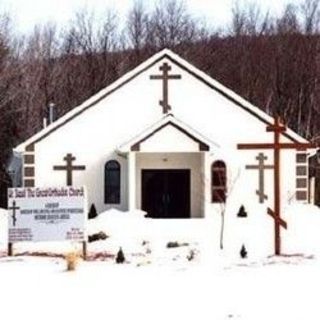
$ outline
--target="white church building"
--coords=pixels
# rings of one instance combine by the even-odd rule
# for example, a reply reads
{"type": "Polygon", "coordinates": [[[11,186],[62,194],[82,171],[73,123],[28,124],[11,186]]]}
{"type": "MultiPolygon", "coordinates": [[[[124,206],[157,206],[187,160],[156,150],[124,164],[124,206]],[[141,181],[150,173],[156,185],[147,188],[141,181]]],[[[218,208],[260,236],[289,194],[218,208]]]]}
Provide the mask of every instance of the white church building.
{"type": "MultiPolygon", "coordinates": [[[[171,51],[165,48],[134,69],[15,148],[23,156],[23,187],[87,186],[89,205],[94,204],[98,212],[114,208],[124,211],[139,209],[147,212],[147,218],[215,218],[222,213],[227,217],[245,217],[248,212],[255,212],[269,224],[267,229],[273,227],[273,219],[266,213],[268,207],[273,208],[275,179],[274,174],[274,149],[270,146],[274,141],[273,123],[274,119],[171,51]],[[240,147],[241,144],[267,144],[266,149],[240,147]]],[[[281,207],[294,202],[308,203],[309,199],[308,158],[313,149],[293,148],[282,150],[279,174],[281,207]]],[[[287,145],[291,143],[309,143],[305,139],[291,130],[281,131],[278,142],[287,145]]]]}

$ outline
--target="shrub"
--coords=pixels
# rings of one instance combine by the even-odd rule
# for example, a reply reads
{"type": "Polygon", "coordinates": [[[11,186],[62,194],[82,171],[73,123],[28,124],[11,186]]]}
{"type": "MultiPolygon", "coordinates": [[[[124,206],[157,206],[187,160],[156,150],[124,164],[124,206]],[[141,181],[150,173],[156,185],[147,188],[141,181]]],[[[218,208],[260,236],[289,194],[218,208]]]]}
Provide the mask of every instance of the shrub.
{"type": "Polygon", "coordinates": [[[120,248],[116,256],[116,262],[117,264],[121,264],[125,262],[125,257],[121,247],[120,248]]]}
{"type": "Polygon", "coordinates": [[[196,253],[194,249],[192,249],[188,252],[190,253],[187,255],[187,260],[190,261],[194,260],[196,256],[196,253]]]}
{"type": "Polygon", "coordinates": [[[248,258],[247,257],[248,253],[246,249],[244,244],[243,244],[240,251],[240,255],[242,259],[248,258]]]}
{"type": "Polygon", "coordinates": [[[92,242],[100,240],[104,240],[108,238],[108,235],[102,231],[99,232],[88,236],[88,241],[89,243],[92,242]]]}
{"type": "Polygon", "coordinates": [[[184,246],[188,246],[190,244],[186,243],[180,243],[177,241],[171,241],[167,243],[166,247],[169,248],[175,248],[184,246]]]}
{"type": "Polygon", "coordinates": [[[246,218],[248,215],[246,211],[244,206],[242,205],[239,210],[238,215],[237,213],[237,217],[242,218],[246,218]]]}
{"type": "Polygon", "coordinates": [[[79,259],[79,255],[75,252],[71,252],[65,255],[65,259],[67,263],[67,271],[72,271],[76,270],[77,264],[78,266],[79,259]]]}
{"type": "Polygon", "coordinates": [[[97,217],[98,216],[97,211],[94,204],[92,204],[89,211],[88,216],[89,219],[93,219],[97,217]]]}

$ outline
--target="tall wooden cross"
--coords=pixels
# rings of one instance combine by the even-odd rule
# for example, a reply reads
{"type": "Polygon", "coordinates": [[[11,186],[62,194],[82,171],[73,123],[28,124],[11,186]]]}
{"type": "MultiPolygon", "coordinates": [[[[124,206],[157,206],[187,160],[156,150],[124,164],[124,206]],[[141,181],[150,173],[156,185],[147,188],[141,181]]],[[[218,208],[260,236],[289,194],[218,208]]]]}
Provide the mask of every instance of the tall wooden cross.
{"type": "Polygon", "coordinates": [[[308,148],[314,148],[315,146],[310,143],[300,143],[296,142],[290,143],[281,143],[280,138],[281,134],[285,132],[286,128],[281,122],[279,117],[276,117],[273,125],[268,125],[266,129],[267,132],[274,132],[274,139],[273,143],[260,143],[238,144],[238,150],[258,150],[269,149],[273,150],[274,154],[274,209],[268,208],[267,213],[274,219],[275,235],[274,243],[275,249],[275,254],[280,256],[281,252],[281,240],[280,227],[287,228],[287,224],[281,217],[281,185],[280,181],[281,173],[280,160],[281,150],[286,149],[291,149],[304,150],[308,148]]]}
{"type": "Polygon", "coordinates": [[[161,105],[163,109],[163,113],[166,114],[171,110],[171,106],[169,105],[168,96],[168,81],[172,79],[181,79],[181,75],[175,74],[169,75],[169,71],[171,71],[171,66],[169,66],[169,64],[165,62],[158,70],[162,71],[162,75],[150,75],[150,79],[153,80],[162,80],[163,87],[163,99],[159,101],[160,107],[161,105]]]}
{"type": "Polygon", "coordinates": [[[73,182],[73,178],[72,180],[74,170],[85,170],[86,168],[86,167],[82,165],[78,165],[76,166],[72,165],[73,161],[77,160],[76,159],[72,154],[68,153],[64,159],[62,160],[66,161],[66,165],[64,166],[58,165],[53,167],[54,170],[65,170],[67,173],[67,186],[72,186],[73,182]]]}
{"type": "Polygon", "coordinates": [[[16,206],[16,201],[14,200],[13,199],[12,206],[7,208],[9,209],[7,210],[12,210],[12,217],[13,225],[15,228],[17,218],[16,217],[16,210],[20,210],[20,207],[16,206]]]}
{"type": "Polygon", "coordinates": [[[269,159],[263,153],[259,153],[257,157],[256,158],[258,161],[258,165],[248,165],[247,164],[246,169],[258,169],[259,171],[259,188],[260,189],[256,190],[256,194],[258,195],[260,204],[261,203],[264,203],[264,200],[268,199],[267,195],[265,193],[265,185],[264,181],[265,175],[264,176],[265,171],[263,170],[268,169],[272,169],[275,167],[272,165],[266,165],[265,162],[265,160],[269,159]]]}

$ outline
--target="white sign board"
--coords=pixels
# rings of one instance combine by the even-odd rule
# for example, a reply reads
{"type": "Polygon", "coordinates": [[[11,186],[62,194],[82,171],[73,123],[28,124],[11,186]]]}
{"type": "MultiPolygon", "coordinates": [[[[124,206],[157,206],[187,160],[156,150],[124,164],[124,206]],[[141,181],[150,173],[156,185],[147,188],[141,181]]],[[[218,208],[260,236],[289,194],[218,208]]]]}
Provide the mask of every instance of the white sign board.
{"type": "Polygon", "coordinates": [[[85,190],[83,187],[79,188],[69,187],[61,187],[57,188],[14,188],[8,189],[9,243],[24,241],[85,241],[85,225],[87,209],[86,203],[85,190]]]}

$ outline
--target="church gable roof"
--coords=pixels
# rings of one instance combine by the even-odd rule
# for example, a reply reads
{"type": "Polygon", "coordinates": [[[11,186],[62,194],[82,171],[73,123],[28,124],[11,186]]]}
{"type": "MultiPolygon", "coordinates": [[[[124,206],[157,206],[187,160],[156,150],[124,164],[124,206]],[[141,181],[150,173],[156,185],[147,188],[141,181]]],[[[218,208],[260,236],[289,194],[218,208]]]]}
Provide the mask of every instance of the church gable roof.
{"type": "MultiPolygon", "coordinates": [[[[184,136],[187,139],[191,141],[197,145],[197,151],[209,151],[213,147],[220,147],[214,142],[210,141],[195,130],[189,126],[172,115],[168,114],[159,121],[151,126],[147,128],[141,133],[129,141],[119,147],[118,150],[121,152],[138,151],[142,151],[141,146],[155,137],[161,135],[165,130],[170,128],[184,136]]],[[[164,145],[170,141],[163,141],[164,145]]]]}
{"type": "MultiPolygon", "coordinates": [[[[53,132],[57,130],[79,115],[83,114],[85,111],[94,106],[114,92],[150,68],[163,59],[167,59],[203,83],[252,115],[267,125],[273,124],[273,118],[232,91],[186,61],[168,49],[164,49],[154,55],[126,74],[121,77],[113,83],[67,113],[59,119],[48,126],[15,148],[16,151],[21,152],[28,146],[35,144],[48,136],[53,132]]],[[[289,129],[285,135],[290,139],[294,141],[300,141],[304,142],[308,141],[289,129]]]]}

